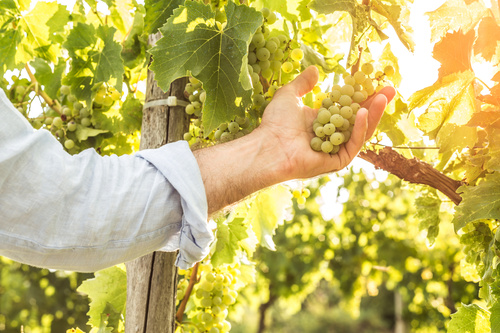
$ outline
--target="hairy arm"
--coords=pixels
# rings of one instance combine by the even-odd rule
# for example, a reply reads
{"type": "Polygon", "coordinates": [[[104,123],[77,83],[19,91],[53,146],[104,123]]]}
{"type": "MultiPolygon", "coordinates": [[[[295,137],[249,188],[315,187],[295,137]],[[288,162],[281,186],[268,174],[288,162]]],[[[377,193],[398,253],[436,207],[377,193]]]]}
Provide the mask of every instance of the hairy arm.
{"type": "Polygon", "coordinates": [[[356,123],[351,138],[335,156],[313,151],[308,144],[313,136],[312,125],[318,111],[302,105],[299,99],[314,87],[318,79],[318,70],[312,66],[307,69],[292,82],[280,89],[264,113],[261,125],[249,135],[230,142],[195,151],[194,155],[198,163],[205,186],[208,205],[208,213],[211,214],[261,189],[287,180],[313,177],[321,174],[340,170],[347,166],[356,156],[364,143],[373,134],[387,104],[395,96],[395,91],[392,87],[385,88],[378,94],[364,104],[357,114],[356,123]]]}

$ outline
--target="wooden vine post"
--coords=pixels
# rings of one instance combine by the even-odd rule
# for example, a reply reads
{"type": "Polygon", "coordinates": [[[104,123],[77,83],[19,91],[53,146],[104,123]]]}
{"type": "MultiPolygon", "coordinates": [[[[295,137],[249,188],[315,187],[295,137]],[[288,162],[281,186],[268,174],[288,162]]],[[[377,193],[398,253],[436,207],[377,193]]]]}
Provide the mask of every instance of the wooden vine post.
{"type": "MultiPolygon", "coordinates": [[[[127,295],[125,333],[173,333],[175,329],[175,302],[177,282],[177,269],[174,264],[176,259],[177,253],[154,252],[126,264],[127,272],[127,295]]],[[[163,105],[148,108],[143,110],[143,117],[140,149],[158,148],[164,144],[180,140],[189,127],[189,119],[182,107],[170,107],[163,105]]],[[[183,93],[187,78],[179,79],[173,82],[169,92],[165,93],[157,86],[153,72],[148,71],[146,99],[146,103],[150,101],[165,99],[169,96],[175,96],[179,99],[184,99],[183,93]]],[[[149,37],[149,44],[154,45],[161,36],[159,32],[149,37]]]]}

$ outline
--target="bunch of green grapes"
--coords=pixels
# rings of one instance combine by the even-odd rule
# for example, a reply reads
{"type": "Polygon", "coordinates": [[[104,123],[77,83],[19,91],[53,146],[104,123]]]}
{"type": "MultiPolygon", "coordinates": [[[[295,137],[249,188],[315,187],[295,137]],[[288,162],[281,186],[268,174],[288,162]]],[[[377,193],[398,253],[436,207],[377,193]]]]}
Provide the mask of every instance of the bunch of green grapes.
{"type": "Polygon", "coordinates": [[[298,204],[302,205],[305,204],[306,200],[310,195],[310,190],[306,188],[302,188],[304,189],[296,189],[292,191],[292,194],[294,198],[296,198],[298,204]]]}
{"type": "Polygon", "coordinates": [[[263,111],[282,82],[281,77],[282,72],[287,74],[300,69],[300,61],[303,59],[304,55],[297,42],[292,40],[283,33],[271,37],[271,32],[268,26],[276,22],[276,14],[267,8],[261,8],[264,19],[264,23],[256,32],[253,36],[248,51],[248,66],[253,86],[253,100],[254,108],[259,109],[263,111]]]}
{"type": "Polygon", "coordinates": [[[388,66],[384,69],[389,73],[385,74],[376,73],[374,78],[369,76],[375,71],[371,63],[366,63],[361,66],[361,71],[358,71],[351,76],[347,72],[343,77],[344,85],[334,85],[332,89],[329,93],[318,93],[317,95],[319,106],[317,117],[313,124],[313,129],[315,136],[310,143],[312,149],[316,151],[332,154],[336,154],[340,149],[341,145],[347,142],[350,138],[355,122],[357,112],[361,108],[361,104],[370,96],[382,88],[383,76],[395,73],[392,66],[388,66]],[[376,88],[373,83],[378,81],[379,83],[376,88]]]}
{"type": "MultiPolygon", "coordinates": [[[[12,76],[12,81],[14,82],[10,88],[7,92],[9,98],[18,111],[22,113],[23,115],[27,116],[28,107],[30,103],[30,92],[32,92],[31,88],[30,83],[27,79],[19,79],[16,75],[12,76]]],[[[41,124],[36,123],[36,125],[32,120],[32,125],[37,128],[41,128],[41,124]]]]}
{"type": "Polygon", "coordinates": [[[216,333],[225,333],[230,331],[231,327],[230,323],[226,320],[228,313],[228,307],[234,304],[238,295],[238,287],[239,289],[238,279],[241,274],[237,265],[226,265],[216,268],[214,268],[209,265],[200,265],[201,275],[199,283],[196,286],[195,296],[198,307],[195,317],[203,329],[203,332],[216,333]]]}

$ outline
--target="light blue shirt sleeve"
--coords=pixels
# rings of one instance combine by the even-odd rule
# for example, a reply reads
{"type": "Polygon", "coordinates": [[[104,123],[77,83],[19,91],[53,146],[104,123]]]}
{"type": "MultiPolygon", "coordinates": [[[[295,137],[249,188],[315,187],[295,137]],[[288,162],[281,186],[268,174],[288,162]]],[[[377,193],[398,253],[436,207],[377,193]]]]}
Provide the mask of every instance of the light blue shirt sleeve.
{"type": "Polygon", "coordinates": [[[46,130],[34,130],[28,122],[13,106],[0,88],[0,254],[20,262],[41,267],[79,271],[94,271],[131,260],[154,251],[179,251],[177,265],[184,270],[207,255],[214,236],[207,223],[207,204],[204,187],[197,162],[185,141],[169,144],[158,149],[144,150],[132,156],[100,156],[92,148],[73,156],[66,153],[59,142],[46,130]]]}

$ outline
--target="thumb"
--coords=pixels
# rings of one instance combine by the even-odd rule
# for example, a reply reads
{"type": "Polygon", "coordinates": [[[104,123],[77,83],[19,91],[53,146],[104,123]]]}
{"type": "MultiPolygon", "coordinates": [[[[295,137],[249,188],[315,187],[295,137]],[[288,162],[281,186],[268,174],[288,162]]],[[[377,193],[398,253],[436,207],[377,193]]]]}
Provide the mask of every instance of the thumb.
{"type": "Polygon", "coordinates": [[[317,82],[319,77],[319,73],[317,67],[312,65],[307,67],[304,71],[285,87],[289,89],[294,91],[297,97],[301,97],[313,89],[313,88],[317,82]]]}

